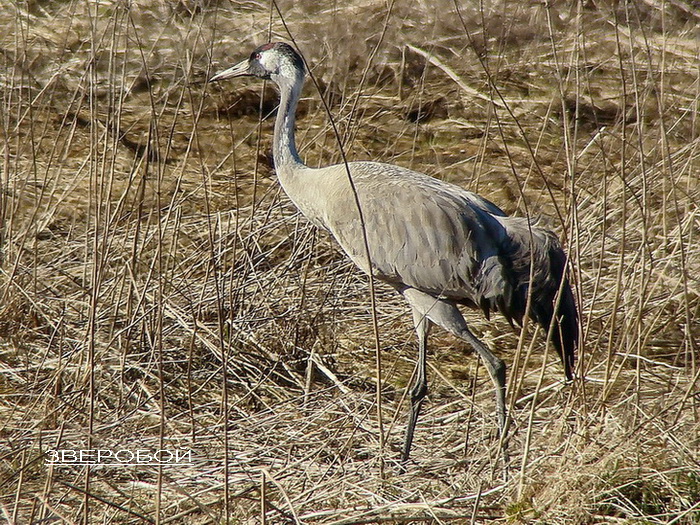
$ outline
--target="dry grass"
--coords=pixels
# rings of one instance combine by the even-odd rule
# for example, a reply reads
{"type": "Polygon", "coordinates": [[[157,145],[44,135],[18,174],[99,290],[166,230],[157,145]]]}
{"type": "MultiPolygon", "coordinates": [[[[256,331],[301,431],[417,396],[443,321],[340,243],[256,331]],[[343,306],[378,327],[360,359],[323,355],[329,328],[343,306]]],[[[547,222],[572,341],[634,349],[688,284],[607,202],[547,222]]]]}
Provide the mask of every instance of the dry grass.
{"type": "MultiPolygon", "coordinates": [[[[253,82],[205,86],[209,71],[239,59],[268,37],[290,39],[267,2],[127,2],[0,2],[0,136],[0,513],[11,523],[408,523],[531,522],[700,523],[700,321],[700,113],[700,12],[691,0],[657,0],[530,3],[492,0],[461,7],[461,21],[452,2],[340,3],[280,2],[280,9],[332,107],[351,159],[376,159],[409,166],[484,194],[512,213],[532,215],[559,232],[571,255],[584,332],[577,382],[567,386],[551,351],[542,358],[542,337],[520,339],[506,324],[470,317],[473,326],[508,362],[513,424],[506,478],[494,433],[492,389],[487,376],[461,344],[437,330],[432,337],[431,394],[418,428],[412,461],[405,473],[396,466],[406,407],[403,396],[413,366],[414,340],[405,306],[392,291],[379,287],[379,325],[384,358],[384,479],[374,403],[373,342],[366,282],[326,235],[313,230],[281,194],[269,167],[271,118],[258,123],[261,87],[253,82]],[[95,449],[191,449],[192,465],[97,467],[47,465],[48,450],[95,449]]],[[[301,152],[311,166],[339,162],[337,147],[316,92],[307,87],[299,125],[301,152]]],[[[275,98],[266,90],[262,107],[272,111],[275,98]]]]}

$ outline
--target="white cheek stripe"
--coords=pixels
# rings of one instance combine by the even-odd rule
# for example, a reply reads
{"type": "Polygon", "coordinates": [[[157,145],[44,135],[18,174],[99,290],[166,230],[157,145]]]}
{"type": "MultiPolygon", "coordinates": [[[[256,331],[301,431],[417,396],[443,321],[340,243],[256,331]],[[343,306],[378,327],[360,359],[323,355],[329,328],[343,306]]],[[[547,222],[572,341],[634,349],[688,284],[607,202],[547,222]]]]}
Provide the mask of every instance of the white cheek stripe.
{"type": "Polygon", "coordinates": [[[260,57],[259,61],[267,71],[272,71],[276,68],[274,68],[272,63],[273,57],[270,56],[270,54],[263,52],[260,57]]]}

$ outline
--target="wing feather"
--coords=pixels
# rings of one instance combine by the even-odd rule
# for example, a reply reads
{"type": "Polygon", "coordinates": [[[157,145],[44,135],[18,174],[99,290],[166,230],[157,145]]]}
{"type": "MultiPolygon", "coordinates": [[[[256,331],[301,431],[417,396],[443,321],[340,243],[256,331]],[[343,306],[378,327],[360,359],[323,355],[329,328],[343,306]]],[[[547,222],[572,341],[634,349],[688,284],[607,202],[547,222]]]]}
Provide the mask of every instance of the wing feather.
{"type": "MultiPolygon", "coordinates": [[[[466,191],[424,175],[394,166],[371,163],[351,163],[351,169],[365,219],[373,269],[376,275],[398,287],[409,286],[433,294],[480,305],[482,296],[502,293],[506,283],[499,255],[500,245],[505,237],[505,229],[490,211],[502,213],[495,205],[466,191]],[[488,279],[482,283],[478,277],[484,261],[490,261],[488,268],[488,279]]],[[[361,226],[352,193],[346,179],[347,190],[333,192],[334,198],[324,219],[325,224],[346,252],[366,272],[367,266],[361,226]]],[[[336,174],[338,187],[342,182],[343,172],[336,174]]]]}

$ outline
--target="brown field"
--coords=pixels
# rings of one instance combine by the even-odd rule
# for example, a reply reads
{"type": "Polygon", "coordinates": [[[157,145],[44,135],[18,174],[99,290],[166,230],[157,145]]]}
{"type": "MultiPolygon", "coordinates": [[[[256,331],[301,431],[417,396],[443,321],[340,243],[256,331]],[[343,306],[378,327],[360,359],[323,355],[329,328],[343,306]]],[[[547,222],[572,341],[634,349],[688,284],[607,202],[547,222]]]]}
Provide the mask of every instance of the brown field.
{"type": "Polygon", "coordinates": [[[510,0],[418,1],[279,2],[279,13],[266,1],[76,1],[0,1],[0,333],[0,515],[9,523],[292,523],[348,525],[366,523],[700,523],[700,9],[694,0],[609,0],[526,2],[510,0]],[[562,366],[532,326],[513,330],[505,321],[467,314],[473,329],[507,362],[511,427],[507,458],[498,447],[491,381],[466,346],[440,330],[432,331],[429,364],[430,393],[419,422],[411,460],[404,472],[397,465],[407,410],[405,395],[417,354],[410,316],[402,298],[378,282],[376,314],[381,352],[383,445],[375,396],[377,371],[368,282],[334,243],[299,215],[275,182],[269,155],[276,95],[258,81],[240,80],[207,85],[210,74],[245,57],[270,36],[297,43],[320,87],[308,82],[299,112],[297,137],[302,157],[313,167],[340,161],[339,147],[320,97],[327,99],[349,160],[372,159],[404,165],[479,192],[512,214],[527,215],[558,232],[567,249],[584,332],[574,383],[564,384],[562,366]],[[92,467],[51,463],[55,449],[120,451],[190,450],[190,462],[92,467]]]}

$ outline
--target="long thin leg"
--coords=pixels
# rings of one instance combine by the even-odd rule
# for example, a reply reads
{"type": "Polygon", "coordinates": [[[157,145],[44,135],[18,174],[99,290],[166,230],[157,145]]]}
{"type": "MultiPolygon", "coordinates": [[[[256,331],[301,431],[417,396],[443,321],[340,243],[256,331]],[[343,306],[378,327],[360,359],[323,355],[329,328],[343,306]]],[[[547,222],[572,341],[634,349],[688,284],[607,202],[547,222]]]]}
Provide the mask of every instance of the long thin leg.
{"type": "Polygon", "coordinates": [[[412,306],[415,312],[420,312],[431,321],[469,343],[472,347],[482,358],[496,389],[496,403],[499,432],[504,432],[506,419],[506,405],[505,401],[506,389],[506,370],[505,363],[491,352],[483,343],[472,334],[458,308],[453,304],[415,289],[409,288],[402,292],[404,296],[412,306]]]}
{"type": "Polygon", "coordinates": [[[401,460],[404,462],[408,460],[412,444],[415,428],[423,401],[427,394],[428,388],[426,370],[427,348],[427,341],[430,324],[429,319],[420,311],[413,309],[413,319],[415,328],[418,338],[418,356],[417,369],[414,382],[411,391],[411,405],[401,460]]]}
{"type": "MultiPolygon", "coordinates": [[[[504,362],[490,351],[486,345],[473,335],[462,318],[463,325],[459,332],[452,332],[456,335],[469,343],[482,358],[484,362],[496,389],[496,402],[499,431],[502,433],[505,427],[506,419],[506,367],[504,362]]],[[[453,306],[461,318],[461,313],[453,306]]]]}

